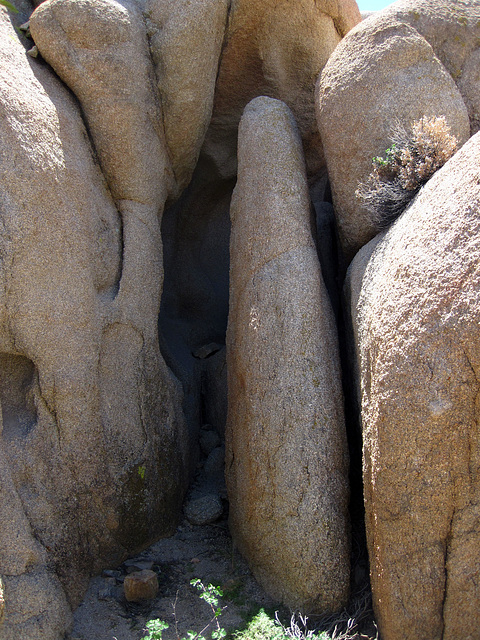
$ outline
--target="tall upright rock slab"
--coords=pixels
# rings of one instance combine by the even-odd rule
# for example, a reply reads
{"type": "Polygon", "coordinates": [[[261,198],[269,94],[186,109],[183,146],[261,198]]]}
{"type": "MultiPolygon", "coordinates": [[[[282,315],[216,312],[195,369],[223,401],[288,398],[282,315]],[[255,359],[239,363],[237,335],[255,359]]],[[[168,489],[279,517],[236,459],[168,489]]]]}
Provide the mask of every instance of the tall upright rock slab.
{"type": "Polygon", "coordinates": [[[227,337],[227,357],[229,400],[226,439],[226,476],[230,505],[230,528],[235,541],[264,588],[287,605],[310,613],[336,610],[347,602],[349,579],[349,545],[347,469],[348,464],[336,329],[311,234],[310,206],[301,141],[289,108],[283,103],[263,96],[252,101],[245,110],[239,129],[239,175],[232,202],[230,310],[227,337]]]}
{"type": "Polygon", "coordinates": [[[476,134],[424,187],[411,205],[387,232],[374,239],[358,253],[349,271],[352,315],[355,335],[361,396],[364,449],[364,486],[367,532],[374,606],[380,631],[384,640],[472,640],[479,637],[480,617],[480,457],[479,414],[480,344],[478,327],[480,320],[480,134],[476,134]]]}

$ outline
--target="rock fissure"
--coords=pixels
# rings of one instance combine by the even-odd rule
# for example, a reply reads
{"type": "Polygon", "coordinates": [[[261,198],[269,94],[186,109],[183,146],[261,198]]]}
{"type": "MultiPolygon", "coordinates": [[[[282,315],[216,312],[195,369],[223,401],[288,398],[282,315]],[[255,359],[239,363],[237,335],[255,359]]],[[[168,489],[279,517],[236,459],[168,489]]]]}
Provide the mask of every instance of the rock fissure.
{"type": "Polygon", "coordinates": [[[242,289],[239,289],[239,296],[255,282],[255,279],[262,278],[265,272],[268,271],[271,266],[275,267],[275,264],[285,257],[288,259],[307,250],[315,251],[313,244],[305,243],[304,245],[300,244],[294,248],[292,248],[280,251],[277,255],[271,256],[253,271],[249,274],[249,280],[244,283],[242,289]]]}
{"type": "Polygon", "coordinates": [[[446,604],[448,595],[449,583],[449,564],[451,543],[453,532],[453,525],[455,518],[455,508],[452,512],[447,529],[447,533],[444,544],[445,549],[444,550],[444,585],[443,598],[441,606],[442,616],[443,621],[442,640],[444,639],[445,629],[448,628],[445,617],[446,604]]]}

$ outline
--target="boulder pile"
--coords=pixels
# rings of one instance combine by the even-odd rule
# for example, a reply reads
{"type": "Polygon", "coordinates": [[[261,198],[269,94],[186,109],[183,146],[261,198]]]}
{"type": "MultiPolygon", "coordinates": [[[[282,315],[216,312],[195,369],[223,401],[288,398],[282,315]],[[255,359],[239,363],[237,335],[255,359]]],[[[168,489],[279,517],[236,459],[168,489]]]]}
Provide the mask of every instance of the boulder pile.
{"type": "MultiPolygon", "coordinates": [[[[174,532],[182,512],[193,526],[214,522],[228,507],[231,535],[263,588],[280,603],[309,615],[337,613],[349,600],[351,549],[349,502],[362,492],[349,486],[349,466],[363,465],[363,492],[374,611],[383,640],[474,640],[480,625],[479,379],[480,263],[480,3],[476,0],[401,0],[363,20],[353,0],[47,0],[15,0],[18,14],[0,6],[0,629],[0,640],[61,640],[90,578],[174,532]],[[398,130],[411,137],[420,122],[440,122],[459,150],[420,188],[386,230],[362,198],[362,188],[381,173],[387,201],[395,164],[417,185],[434,162],[426,138],[398,146],[398,130]],[[355,444],[362,434],[362,462],[355,444]]],[[[127,598],[140,601],[157,593],[156,577],[144,566],[140,588],[127,598]]],[[[436,138],[436,155],[442,156],[442,136],[436,138]]]]}

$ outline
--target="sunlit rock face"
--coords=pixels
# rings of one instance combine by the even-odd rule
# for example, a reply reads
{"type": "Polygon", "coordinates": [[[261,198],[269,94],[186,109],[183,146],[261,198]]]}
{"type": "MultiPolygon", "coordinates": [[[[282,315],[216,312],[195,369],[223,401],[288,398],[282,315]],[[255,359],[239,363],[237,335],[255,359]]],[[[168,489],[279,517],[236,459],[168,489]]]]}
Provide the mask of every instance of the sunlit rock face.
{"type": "MultiPolygon", "coordinates": [[[[19,16],[0,10],[0,639],[61,640],[91,575],[174,531],[202,448],[205,482],[218,487],[208,504],[218,515],[226,506],[221,463],[225,446],[231,532],[261,584],[278,600],[307,614],[337,610],[347,602],[349,581],[348,466],[339,352],[355,383],[343,385],[347,401],[356,397],[363,428],[366,512],[374,604],[383,637],[450,638],[474,638],[478,628],[475,446],[476,335],[477,145],[475,137],[426,185],[403,217],[358,254],[346,282],[354,329],[348,349],[340,296],[347,264],[378,231],[354,198],[358,186],[372,170],[372,157],[385,153],[394,120],[407,126],[424,115],[443,118],[461,145],[478,129],[478,3],[473,1],[403,0],[362,22],[355,0],[47,0],[31,15],[30,28],[39,57],[25,55],[33,43],[17,30],[34,8],[25,0],[18,0],[19,16]]],[[[189,515],[193,504],[204,505],[204,496],[195,493],[185,505],[189,515]]],[[[200,522],[219,516],[201,513],[200,522]]]]}
{"type": "Polygon", "coordinates": [[[341,43],[330,58],[317,83],[316,102],[317,119],[326,157],[344,264],[348,265],[359,249],[376,235],[379,230],[357,193],[358,185],[366,182],[372,170],[372,158],[383,156],[391,144],[392,131],[400,126],[409,129],[413,123],[424,117],[444,117],[460,145],[470,136],[470,126],[466,106],[457,85],[428,42],[413,26],[381,12],[356,26],[341,43]]]}
{"type": "Polygon", "coordinates": [[[480,249],[479,218],[480,193],[479,178],[480,138],[478,133],[432,178],[391,229],[365,245],[352,263],[348,278],[356,347],[364,449],[364,486],[367,533],[374,604],[380,632],[385,640],[428,638],[474,638],[479,621],[479,595],[475,584],[479,566],[478,499],[479,484],[478,385],[479,348],[478,333],[480,273],[478,259],[480,249]]]}
{"type": "Polygon", "coordinates": [[[226,476],[230,500],[230,526],[234,539],[265,589],[293,609],[317,613],[339,610],[347,601],[350,575],[348,521],[348,462],[336,327],[312,236],[310,204],[301,142],[292,114],[285,104],[269,98],[257,98],[246,107],[239,129],[238,179],[232,203],[230,311],[227,335],[228,401],[226,476]]]}
{"type": "MultiPolygon", "coordinates": [[[[5,599],[2,639],[21,637],[59,638],[69,624],[71,608],[77,605],[91,574],[173,531],[195,463],[199,426],[207,420],[223,438],[227,408],[225,336],[228,309],[229,207],[236,171],[236,131],[244,105],[267,86],[290,103],[299,120],[305,148],[311,156],[322,158],[312,110],[314,80],[343,34],[360,19],[355,2],[271,6],[215,0],[204,2],[81,0],[46,0],[31,17],[30,30],[41,57],[25,56],[29,44],[1,9],[1,87],[2,121],[0,263],[0,340],[2,453],[1,562],[5,599]],[[253,56],[265,59],[247,91],[243,80],[231,84],[236,65],[253,56]],[[234,114],[220,140],[214,126],[233,105],[234,114]],[[233,154],[233,172],[225,171],[216,151],[226,158],[233,154]]],[[[27,18],[32,7],[21,3],[16,27],[27,18]]]]}
{"type": "Polygon", "coordinates": [[[186,485],[186,439],[179,384],[168,370],[158,349],[157,325],[163,274],[159,216],[169,187],[170,173],[156,98],[146,79],[153,75],[141,16],[114,3],[99,27],[88,13],[80,36],[81,15],[75,17],[76,31],[61,5],[57,8],[65,22],[62,37],[72,27],[71,40],[57,38],[61,63],[71,67],[72,81],[84,111],[45,62],[30,59],[6,15],[1,15],[1,126],[0,341],[2,453],[1,548],[0,570],[5,585],[5,615],[0,634],[1,638],[60,638],[68,626],[71,608],[79,603],[90,574],[174,530],[186,485]],[[96,49],[108,49],[110,39],[116,42],[124,64],[107,69],[96,49]],[[137,81],[128,96],[125,88],[133,78],[137,81]],[[98,75],[87,80],[90,63],[98,75]],[[131,129],[135,119],[139,130],[131,129]]]}

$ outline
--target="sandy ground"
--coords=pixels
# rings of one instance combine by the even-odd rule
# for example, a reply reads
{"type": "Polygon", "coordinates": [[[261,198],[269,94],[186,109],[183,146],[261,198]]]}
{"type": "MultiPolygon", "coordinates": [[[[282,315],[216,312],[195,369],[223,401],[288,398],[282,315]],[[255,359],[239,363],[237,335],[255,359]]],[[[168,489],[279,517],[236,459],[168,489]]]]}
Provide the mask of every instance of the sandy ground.
{"type": "Polygon", "coordinates": [[[139,604],[127,602],[123,595],[123,578],[127,571],[127,566],[112,567],[114,577],[105,572],[103,576],[93,578],[83,602],[74,613],[74,628],[65,640],[139,640],[144,636],[145,622],[153,618],[160,618],[171,626],[163,634],[164,640],[175,640],[189,631],[199,632],[211,617],[210,607],[199,598],[197,590],[189,584],[192,579],[200,578],[205,585],[209,583],[222,587],[224,594],[221,604],[226,607],[221,617],[222,626],[228,629],[240,628],[263,607],[270,611],[280,608],[262,590],[255,581],[246,564],[233,547],[228,531],[227,523],[225,519],[213,525],[195,526],[184,521],[173,537],[158,542],[135,558],[139,561],[153,562],[153,570],[158,574],[159,592],[155,600],[139,604]]]}
{"type": "MultiPolygon", "coordinates": [[[[160,541],[118,567],[111,567],[100,576],[93,578],[83,601],[75,612],[73,629],[64,640],[141,640],[145,634],[145,625],[148,620],[159,618],[170,625],[162,636],[163,640],[177,640],[186,636],[188,631],[200,632],[212,617],[212,610],[199,596],[198,591],[189,583],[198,577],[206,586],[210,583],[221,588],[224,594],[220,604],[225,608],[219,621],[227,631],[242,629],[262,607],[272,616],[277,610],[283,622],[287,625],[291,614],[266,594],[256,582],[245,561],[234,547],[228,530],[226,489],[224,485],[223,450],[220,456],[214,442],[210,452],[199,464],[197,476],[184,507],[188,515],[188,501],[214,491],[223,505],[224,513],[216,523],[207,525],[195,525],[184,519],[173,536],[160,541]],[[129,571],[146,568],[157,572],[159,591],[156,599],[139,603],[128,603],[124,597],[123,580],[129,571]]],[[[352,597],[348,608],[340,614],[316,622],[315,627],[331,632],[337,626],[339,640],[375,640],[377,633],[373,618],[363,520],[356,517],[352,523],[352,597]]]]}
{"type": "MultiPolygon", "coordinates": [[[[253,577],[245,561],[234,548],[229,533],[226,517],[213,525],[195,526],[184,520],[173,537],[162,540],[124,564],[92,579],[84,600],[75,612],[73,629],[64,640],[141,640],[145,634],[145,624],[148,620],[159,618],[168,623],[170,628],[163,632],[163,640],[177,640],[184,637],[188,631],[199,632],[212,618],[209,606],[199,598],[198,591],[189,584],[192,579],[200,578],[205,585],[209,583],[222,587],[224,594],[220,604],[226,607],[220,619],[223,627],[230,631],[243,628],[262,607],[272,615],[276,610],[286,624],[291,614],[265,594],[253,577]],[[127,564],[132,561],[152,563],[152,569],[158,574],[159,592],[155,599],[141,604],[126,602],[123,593],[123,579],[129,569],[127,564]]],[[[337,637],[341,639],[374,640],[378,637],[371,607],[365,552],[361,547],[355,560],[356,550],[352,555],[354,562],[352,600],[347,610],[324,621],[319,628],[331,631],[338,624],[337,637]],[[351,627],[351,632],[344,635],[351,619],[359,625],[351,627]]]]}

